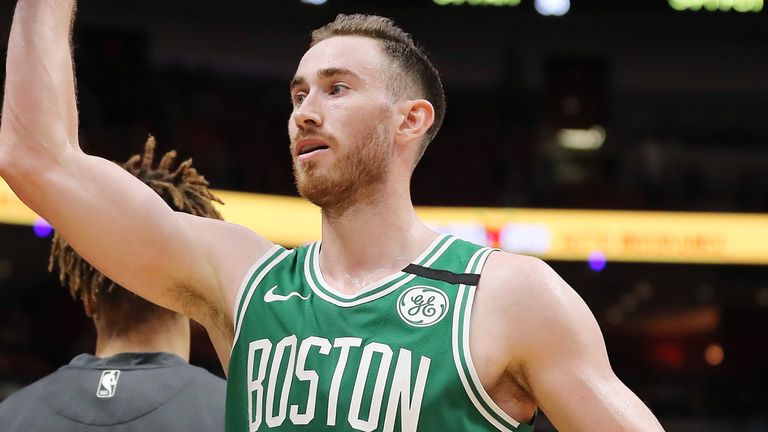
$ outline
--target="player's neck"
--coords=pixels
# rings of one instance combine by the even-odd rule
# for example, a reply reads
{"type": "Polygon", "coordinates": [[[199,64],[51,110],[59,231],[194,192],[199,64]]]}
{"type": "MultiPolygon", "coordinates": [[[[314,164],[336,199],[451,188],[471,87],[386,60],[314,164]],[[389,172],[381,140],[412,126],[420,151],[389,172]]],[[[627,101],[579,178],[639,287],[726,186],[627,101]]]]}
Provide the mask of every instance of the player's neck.
{"type": "Polygon", "coordinates": [[[152,320],[130,330],[116,334],[100,327],[99,322],[96,323],[97,331],[97,337],[95,353],[97,357],[109,357],[117,354],[129,352],[164,352],[174,354],[188,361],[190,348],[190,331],[188,318],[179,316],[173,319],[152,320]]]}
{"type": "Polygon", "coordinates": [[[352,295],[369,285],[404,268],[424,251],[437,235],[422,223],[416,215],[408,195],[383,194],[375,200],[349,208],[341,215],[328,215],[324,213],[323,220],[323,239],[320,255],[320,267],[326,281],[338,290],[352,295]]]}

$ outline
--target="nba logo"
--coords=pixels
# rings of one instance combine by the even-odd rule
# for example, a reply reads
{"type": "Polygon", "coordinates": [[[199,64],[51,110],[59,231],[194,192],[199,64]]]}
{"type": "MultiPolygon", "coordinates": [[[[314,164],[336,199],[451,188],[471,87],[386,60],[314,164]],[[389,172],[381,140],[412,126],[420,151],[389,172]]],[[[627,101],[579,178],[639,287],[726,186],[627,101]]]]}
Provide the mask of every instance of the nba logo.
{"type": "Polygon", "coordinates": [[[97,391],[97,397],[102,398],[110,398],[114,396],[120,372],[119,370],[106,370],[102,372],[97,391]]]}

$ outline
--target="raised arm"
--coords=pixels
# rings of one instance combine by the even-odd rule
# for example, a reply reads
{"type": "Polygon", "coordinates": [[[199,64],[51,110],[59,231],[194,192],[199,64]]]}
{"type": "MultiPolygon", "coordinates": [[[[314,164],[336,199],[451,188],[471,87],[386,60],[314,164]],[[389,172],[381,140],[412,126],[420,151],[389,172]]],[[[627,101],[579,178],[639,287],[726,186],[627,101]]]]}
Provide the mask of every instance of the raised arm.
{"type": "Polygon", "coordinates": [[[501,323],[505,343],[502,349],[508,369],[531,395],[559,431],[626,431],[647,432],[663,430],[657,419],[639,398],[616,377],[610,365],[604,341],[596,320],[583,300],[548,266],[538,259],[504,254],[492,254],[487,267],[491,270],[486,274],[485,270],[482,277],[495,280],[488,291],[496,291],[496,296],[485,295],[477,300],[501,323]],[[511,321],[508,317],[523,317],[511,321]],[[498,302],[499,297],[510,301],[498,302]]]}
{"type": "Polygon", "coordinates": [[[5,94],[0,132],[0,174],[26,204],[51,223],[64,238],[87,260],[117,283],[160,305],[182,312],[203,323],[220,326],[222,318],[229,318],[239,281],[253,261],[272,244],[244,228],[222,222],[173,212],[159,196],[141,182],[112,162],[82,153],[78,143],[78,118],[70,38],[75,6],[75,0],[18,0],[9,40],[6,70],[5,94]]]}

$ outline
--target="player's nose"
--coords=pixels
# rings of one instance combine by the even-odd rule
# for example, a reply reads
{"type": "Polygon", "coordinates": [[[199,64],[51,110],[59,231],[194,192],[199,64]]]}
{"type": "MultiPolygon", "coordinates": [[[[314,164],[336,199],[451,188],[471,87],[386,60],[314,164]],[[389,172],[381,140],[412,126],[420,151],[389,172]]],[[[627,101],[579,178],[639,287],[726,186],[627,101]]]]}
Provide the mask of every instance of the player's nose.
{"type": "Polygon", "coordinates": [[[299,129],[304,129],[308,127],[318,127],[322,125],[322,118],[320,106],[318,102],[311,92],[305,98],[300,105],[299,105],[294,109],[293,118],[296,125],[299,129]]]}

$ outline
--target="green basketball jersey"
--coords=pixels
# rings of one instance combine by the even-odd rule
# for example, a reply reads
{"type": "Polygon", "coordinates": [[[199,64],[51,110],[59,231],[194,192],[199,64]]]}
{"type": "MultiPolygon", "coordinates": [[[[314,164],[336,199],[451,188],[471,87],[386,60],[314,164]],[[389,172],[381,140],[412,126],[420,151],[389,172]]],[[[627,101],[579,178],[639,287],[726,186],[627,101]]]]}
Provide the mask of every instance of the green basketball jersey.
{"type": "Polygon", "coordinates": [[[291,251],[276,245],[252,267],[244,280],[237,298],[235,314],[235,334],[228,375],[226,430],[232,432],[267,430],[346,431],[533,431],[533,425],[520,424],[505,413],[493,402],[481,385],[470,357],[468,337],[472,302],[482,268],[492,250],[443,234],[411,265],[354,295],[340,293],[325,282],[319,268],[319,242],[291,251]]]}

